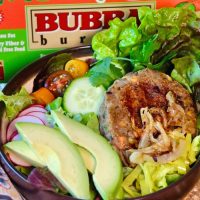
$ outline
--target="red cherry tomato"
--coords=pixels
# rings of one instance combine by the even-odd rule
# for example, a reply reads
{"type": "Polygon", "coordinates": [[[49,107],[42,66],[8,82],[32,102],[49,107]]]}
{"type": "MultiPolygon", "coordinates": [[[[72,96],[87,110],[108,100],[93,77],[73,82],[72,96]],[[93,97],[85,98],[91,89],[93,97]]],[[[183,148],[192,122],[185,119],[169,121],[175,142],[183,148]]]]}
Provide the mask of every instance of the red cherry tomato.
{"type": "Polygon", "coordinates": [[[62,96],[65,90],[68,86],[72,80],[72,76],[66,71],[64,70],[60,70],[58,71],[57,71],[51,74],[50,75],[46,80],[44,86],[45,87],[51,91],[56,97],[61,96],[62,96]]]}

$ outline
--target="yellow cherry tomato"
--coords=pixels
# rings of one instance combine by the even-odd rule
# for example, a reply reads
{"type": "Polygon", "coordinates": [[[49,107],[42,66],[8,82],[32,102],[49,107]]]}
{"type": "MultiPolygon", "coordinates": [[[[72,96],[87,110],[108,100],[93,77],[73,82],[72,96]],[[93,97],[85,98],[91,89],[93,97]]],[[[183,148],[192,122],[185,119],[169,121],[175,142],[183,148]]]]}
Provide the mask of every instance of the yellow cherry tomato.
{"type": "Polygon", "coordinates": [[[65,70],[74,78],[82,77],[87,72],[89,68],[88,64],[84,61],[77,59],[73,59],[69,61],[68,61],[65,66],[65,70]]]}

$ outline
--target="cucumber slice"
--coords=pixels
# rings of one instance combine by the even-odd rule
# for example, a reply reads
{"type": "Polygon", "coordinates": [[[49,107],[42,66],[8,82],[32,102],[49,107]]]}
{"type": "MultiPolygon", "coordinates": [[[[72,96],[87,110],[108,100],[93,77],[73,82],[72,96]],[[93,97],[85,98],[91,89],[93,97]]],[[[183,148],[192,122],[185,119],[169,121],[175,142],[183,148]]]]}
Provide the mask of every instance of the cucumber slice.
{"type": "Polygon", "coordinates": [[[88,77],[82,77],[84,78],[79,78],[73,81],[70,85],[66,90],[64,94],[63,101],[63,106],[65,110],[73,114],[77,114],[79,113],[84,114],[92,112],[98,114],[99,108],[103,100],[105,92],[105,90],[103,86],[97,87],[92,86],[90,82],[88,77]]]}

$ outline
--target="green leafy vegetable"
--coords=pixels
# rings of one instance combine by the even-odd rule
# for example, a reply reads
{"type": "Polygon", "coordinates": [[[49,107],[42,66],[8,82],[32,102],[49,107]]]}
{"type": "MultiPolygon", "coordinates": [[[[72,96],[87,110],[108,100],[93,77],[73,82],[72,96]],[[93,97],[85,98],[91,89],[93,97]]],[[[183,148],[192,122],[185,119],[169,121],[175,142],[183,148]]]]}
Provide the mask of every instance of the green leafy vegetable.
{"type": "MultiPolygon", "coordinates": [[[[123,57],[130,58],[133,67],[133,71],[137,71],[146,68],[162,71],[169,74],[172,74],[172,77],[182,84],[191,92],[193,85],[199,82],[200,44],[200,20],[195,12],[195,8],[193,4],[188,4],[184,3],[175,8],[163,8],[158,10],[154,10],[148,7],[140,7],[138,10],[138,14],[140,23],[138,26],[135,18],[131,17],[123,22],[116,18],[110,22],[110,28],[96,34],[93,38],[92,43],[92,47],[94,51],[94,55],[98,61],[107,57],[114,58],[123,57]],[[183,58],[181,66],[177,64],[178,60],[180,63],[183,58]],[[187,62],[185,64],[184,62],[186,58],[187,62]],[[189,59],[190,56],[193,60],[189,59]]],[[[90,81],[95,85],[102,84],[104,81],[104,86],[108,87],[113,81],[109,73],[103,73],[94,73],[90,81]]]]}
{"type": "Polygon", "coordinates": [[[23,109],[32,104],[32,98],[26,90],[26,89],[22,87],[20,91],[13,95],[8,96],[3,94],[3,92],[0,92],[0,101],[3,101],[6,107],[6,114],[9,120],[11,120],[23,109]]]}
{"type": "Polygon", "coordinates": [[[140,38],[140,35],[137,28],[136,18],[130,17],[132,18],[129,18],[123,22],[118,18],[116,18],[113,20],[109,22],[110,28],[102,31],[95,34],[92,40],[92,47],[94,51],[94,56],[99,60],[100,60],[107,57],[111,57],[111,58],[119,56],[127,56],[132,47],[132,46],[136,44],[140,38]]]}
{"type": "Polygon", "coordinates": [[[99,121],[97,115],[94,113],[88,113],[86,114],[77,114],[73,116],[73,119],[87,126],[97,133],[100,133],[99,128],[99,121]]]}
{"type": "Polygon", "coordinates": [[[175,6],[178,7],[188,7],[190,10],[195,11],[196,9],[195,5],[191,3],[187,2],[182,2],[177,5],[175,6]]]}
{"type": "Polygon", "coordinates": [[[196,136],[192,142],[191,148],[195,155],[196,156],[198,156],[200,152],[200,136],[196,136]]]}
{"type": "Polygon", "coordinates": [[[122,63],[122,65],[118,62],[114,62],[112,58],[108,57],[101,60],[94,65],[95,66],[91,68],[88,73],[89,79],[92,84],[92,85],[97,87],[102,85],[106,88],[108,88],[115,80],[121,78],[125,73],[125,69],[124,71],[125,66],[122,63]]]}
{"type": "Polygon", "coordinates": [[[68,192],[57,179],[46,167],[44,168],[34,168],[29,174],[27,179],[29,183],[30,183],[36,187],[42,189],[42,190],[46,190],[50,191],[64,195],[66,195],[68,192]]]}
{"type": "MultiPolygon", "coordinates": [[[[175,56],[179,49],[181,45],[184,46],[183,43],[187,43],[191,36],[193,32],[189,29],[191,22],[196,21],[196,14],[192,10],[185,8],[164,8],[157,10],[153,10],[147,7],[143,7],[139,9],[139,18],[141,23],[138,29],[142,36],[140,41],[138,45],[133,48],[130,54],[131,59],[133,59],[134,66],[140,63],[147,67],[151,64],[152,65],[159,63],[169,53],[173,51],[175,56]]],[[[167,58],[165,62],[169,61],[167,58]]]]}
{"type": "Polygon", "coordinates": [[[168,185],[173,183],[180,179],[181,177],[181,175],[177,174],[169,174],[167,175],[166,176],[166,180],[168,185]]]}
{"type": "Polygon", "coordinates": [[[48,111],[55,110],[57,110],[61,108],[62,104],[62,97],[57,97],[57,98],[47,105],[46,108],[48,111]]]}
{"type": "Polygon", "coordinates": [[[171,74],[172,78],[173,78],[179,82],[183,85],[191,92],[193,92],[192,91],[191,87],[197,83],[199,83],[200,81],[200,67],[194,57],[190,56],[186,56],[184,57],[171,60],[174,65],[174,68],[171,74]]]}

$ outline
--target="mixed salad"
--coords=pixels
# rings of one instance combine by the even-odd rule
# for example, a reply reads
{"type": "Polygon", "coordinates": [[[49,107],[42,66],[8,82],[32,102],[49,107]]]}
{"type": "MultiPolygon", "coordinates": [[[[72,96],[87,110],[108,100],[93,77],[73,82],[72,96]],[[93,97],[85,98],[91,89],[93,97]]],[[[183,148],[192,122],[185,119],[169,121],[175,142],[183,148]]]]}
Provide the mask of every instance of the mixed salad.
{"type": "MultiPolygon", "coordinates": [[[[107,196],[103,187],[99,186],[98,177],[94,178],[97,166],[95,154],[87,149],[87,145],[83,145],[85,153],[79,154],[83,157],[88,154],[85,165],[89,173],[89,181],[90,199],[95,198],[99,195],[104,199],[120,199],[137,197],[152,193],[164,188],[175,182],[188,172],[197,160],[200,152],[200,136],[198,135],[200,127],[200,48],[200,19],[195,12],[195,7],[191,4],[182,4],[175,8],[163,8],[159,10],[153,10],[148,7],[141,7],[138,11],[138,19],[133,17],[129,18],[124,21],[116,18],[109,23],[110,27],[94,35],[92,42],[94,54],[92,59],[82,60],[73,57],[65,53],[52,57],[34,80],[34,91],[30,94],[22,87],[19,92],[11,96],[0,93],[0,99],[6,105],[6,115],[9,121],[6,131],[6,141],[4,148],[7,157],[21,173],[25,174],[31,183],[41,188],[63,194],[79,197],[71,191],[70,186],[63,185],[55,172],[47,167],[38,167],[21,155],[23,144],[28,151],[24,135],[19,131],[20,123],[34,123],[64,132],[54,113],[60,114],[70,120],[69,125],[73,121],[85,127],[99,138],[106,138],[107,143],[114,151],[120,160],[118,173],[120,177],[114,187],[112,196],[107,196]],[[124,137],[117,138],[117,145],[114,141],[114,133],[108,136],[110,129],[102,128],[102,116],[108,116],[108,111],[101,111],[109,108],[105,106],[105,100],[111,93],[111,88],[128,74],[132,73],[131,79],[133,84],[135,74],[147,69],[166,74],[185,88],[184,91],[193,102],[192,108],[194,113],[192,121],[196,124],[193,130],[181,125],[185,110],[184,105],[178,104],[177,95],[167,90],[165,101],[175,110],[167,110],[165,114],[178,112],[178,125],[173,125],[173,130],[165,128],[165,117],[159,115],[152,112],[151,108],[144,106],[139,108],[137,115],[141,117],[140,136],[133,138],[132,146],[124,147],[124,137]],[[162,145],[169,141],[168,149],[163,152],[158,149],[159,143],[162,145]],[[147,132],[147,125],[151,123],[152,129],[147,132]],[[153,153],[150,144],[156,144],[153,153]],[[118,145],[122,143],[122,147],[118,145]],[[20,146],[16,147],[21,142],[20,146]]],[[[69,133],[68,137],[71,143],[81,148],[81,142],[76,141],[69,133]]],[[[155,93],[160,95],[162,91],[155,93]]]]}

